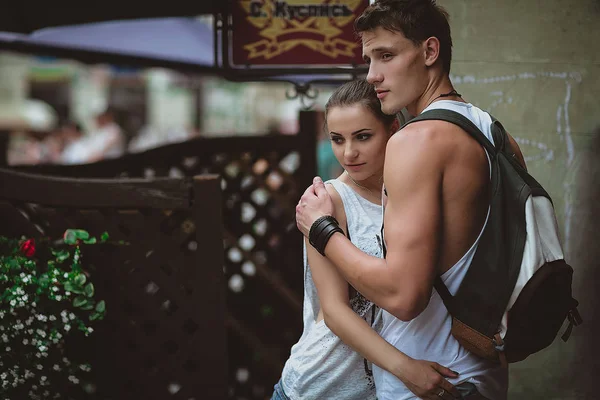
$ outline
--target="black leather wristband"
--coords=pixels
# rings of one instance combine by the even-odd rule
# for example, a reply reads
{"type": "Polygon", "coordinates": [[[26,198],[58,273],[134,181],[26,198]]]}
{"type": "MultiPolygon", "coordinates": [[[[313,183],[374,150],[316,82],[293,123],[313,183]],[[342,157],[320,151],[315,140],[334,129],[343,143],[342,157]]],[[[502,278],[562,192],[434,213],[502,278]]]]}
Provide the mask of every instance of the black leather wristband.
{"type": "Polygon", "coordinates": [[[337,220],[333,217],[328,215],[324,215],[326,216],[319,217],[311,226],[309,233],[309,241],[319,236],[325,226],[329,224],[329,221],[334,220],[337,224],[337,220]]]}
{"type": "Polygon", "coordinates": [[[339,232],[343,234],[343,232],[339,225],[338,221],[332,216],[323,216],[316,220],[312,225],[309,234],[309,242],[321,255],[325,256],[325,248],[329,240],[334,233],[339,232]]]}

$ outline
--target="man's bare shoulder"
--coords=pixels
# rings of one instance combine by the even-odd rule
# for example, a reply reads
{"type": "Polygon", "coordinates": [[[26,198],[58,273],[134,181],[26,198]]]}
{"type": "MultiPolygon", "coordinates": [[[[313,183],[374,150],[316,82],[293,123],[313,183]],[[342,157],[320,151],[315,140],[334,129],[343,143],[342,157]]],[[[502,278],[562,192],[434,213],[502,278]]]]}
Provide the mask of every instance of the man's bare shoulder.
{"type": "Polygon", "coordinates": [[[462,129],[453,124],[443,121],[428,120],[413,123],[408,125],[393,135],[388,142],[387,146],[389,155],[396,154],[427,154],[429,158],[436,155],[441,156],[445,155],[464,140],[465,133],[462,129]]]}

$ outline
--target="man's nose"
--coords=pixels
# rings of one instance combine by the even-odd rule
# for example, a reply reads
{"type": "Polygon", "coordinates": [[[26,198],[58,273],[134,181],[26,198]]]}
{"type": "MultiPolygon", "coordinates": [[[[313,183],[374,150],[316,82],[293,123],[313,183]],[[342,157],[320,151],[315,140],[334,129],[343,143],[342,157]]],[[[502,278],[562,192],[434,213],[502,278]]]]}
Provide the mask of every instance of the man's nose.
{"type": "Polygon", "coordinates": [[[375,85],[373,84],[379,83],[383,80],[381,75],[371,63],[369,67],[368,73],[366,79],[368,83],[375,85]]]}

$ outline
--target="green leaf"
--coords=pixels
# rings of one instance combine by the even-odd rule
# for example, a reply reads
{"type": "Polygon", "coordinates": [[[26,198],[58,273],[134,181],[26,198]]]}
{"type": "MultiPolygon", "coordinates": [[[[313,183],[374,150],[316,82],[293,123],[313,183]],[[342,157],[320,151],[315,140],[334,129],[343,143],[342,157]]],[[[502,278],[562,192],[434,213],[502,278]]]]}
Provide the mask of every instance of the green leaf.
{"type": "Polygon", "coordinates": [[[72,229],[71,231],[73,232],[76,238],[82,240],[86,240],[90,238],[90,236],[88,232],[84,230],[78,229],[72,229]]]}
{"type": "Polygon", "coordinates": [[[18,270],[22,269],[21,268],[20,260],[16,258],[12,258],[14,259],[9,259],[8,264],[10,268],[11,269],[18,270]]]}
{"type": "Polygon", "coordinates": [[[81,296],[77,296],[73,301],[73,306],[76,307],[82,307],[88,304],[88,299],[85,298],[81,296]]]}
{"type": "Polygon", "coordinates": [[[59,263],[62,262],[70,257],[70,253],[66,250],[64,249],[60,249],[62,250],[53,250],[52,252],[56,259],[59,263]]]}
{"type": "Polygon", "coordinates": [[[64,288],[66,292],[67,291],[78,294],[82,294],[83,293],[83,289],[79,286],[77,286],[73,283],[71,282],[67,282],[64,284],[64,288]]]}
{"type": "Polygon", "coordinates": [[[46,287],[48,286],[50,280],[49,279],[47,274],[45,273],[39,277],[38,282],[39,286],[46,287]]]}
{"type": "Polygon", "coordinates": [[[84,288],[84,292],[87,297],[92,297],[94,294],[94,287],[92,283],[90,281],[84,288]]]}
{"type": "Polygon", "coordinates": [[[73,230],[66,230],[64,234],[63,239],[66,245],[73,245],[77,243],[77,237],[73,230]]]}
{"type": "Polygon", "coordinates": [[[95,310],[99,313],[104,313],[106,308],[105,302],[106,301],[102,300],[98,302],[95,308],[95,310]]]}
{"type": "Polygon", "coordinates": [[[94,308],[93,304],[89,304],[89,303],[81,307],[82,310],[92,310],[94,308]]]}
{"type": "Polygon", "coordinates": [[[87,244],[95,244],[97,241],[95,237],[91,237],[91,238],[83,240],[84,243],[87,244]]]}
{"type": "Polygon", "coordinates": [[[107,241],[109,239],[109,235],[106,231],[102,233],[100,237],[100,240],[102,243],[107,241]]]}
{"type": "Polygon", "coordinates": [[[78,274],[74,279],[74,283],[78,286],[83,286],[86,282],[86,276],[83,274],[78,274]]]}
{"type": "Polygon", "coordinates": [[[92,321],[97,320],[103,320],[105,316],[105,313],[93,313],[90,317],[89,319],[92,321]]]}

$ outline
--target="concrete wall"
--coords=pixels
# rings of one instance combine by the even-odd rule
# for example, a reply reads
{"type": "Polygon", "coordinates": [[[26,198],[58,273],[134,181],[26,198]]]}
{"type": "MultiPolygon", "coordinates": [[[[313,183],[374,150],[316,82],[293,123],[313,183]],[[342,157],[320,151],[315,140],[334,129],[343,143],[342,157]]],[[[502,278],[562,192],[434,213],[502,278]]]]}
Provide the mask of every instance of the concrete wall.
{"type": "Polygon", "coordinates": [[[592,380],[599,378],[600,334],[594,314],[600,305],[596,288],[599,284],[600,250],[597,244],[600,216],[600,157],[600,100],[596,96],[600,91],[600,0],[518,0],[492,1],[438,0],[450,13],[454,44],[453,64],[451,77],[457,89],[465,99],[487,110],[502,122],[509,132],[516,137],[526,157],[530,171],[546,188],[553,197],[569,261],[575,269],[574,288],[585,323],[575,330],[569,342],[565,343],[558,338],[549,349],[511,366],[510,399],[600,399],[600,393],[592,380]]]}

